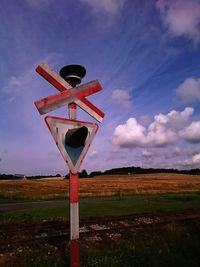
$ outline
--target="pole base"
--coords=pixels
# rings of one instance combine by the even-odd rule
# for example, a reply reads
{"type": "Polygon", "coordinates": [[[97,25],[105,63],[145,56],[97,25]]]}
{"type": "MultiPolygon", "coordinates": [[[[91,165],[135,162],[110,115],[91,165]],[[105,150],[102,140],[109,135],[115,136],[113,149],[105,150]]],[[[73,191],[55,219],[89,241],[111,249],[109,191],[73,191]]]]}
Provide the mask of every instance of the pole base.
{"type": "Polygon", "coordinates": [[[70,267],[80,267],[80,244],[78,239],[74,240],[71,240],[70,247],[70,258],[71,260],[70,267]]]}

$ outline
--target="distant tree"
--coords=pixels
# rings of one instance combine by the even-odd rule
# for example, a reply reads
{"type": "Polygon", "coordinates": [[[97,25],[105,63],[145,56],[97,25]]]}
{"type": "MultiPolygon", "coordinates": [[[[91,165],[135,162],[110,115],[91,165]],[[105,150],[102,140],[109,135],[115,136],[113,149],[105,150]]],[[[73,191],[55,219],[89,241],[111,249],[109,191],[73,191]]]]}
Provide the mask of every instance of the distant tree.
{"type": "Polygon", "coordinates": [[[88,176],[87,172],[84,168],[84,170],[81,170],[83,171],[79,173],[79,178],[87,178],[88,176]]]}
{"type": "Polygon", "coordinates": [[[65,179],[69,179],[70,177],[70,173],[69,173],[65,175],[65,179]]]}
{"type": "Polygon", "coordinates": [[[103,174],[102,173],[101,171],[94,171],[90,173],[89,177],[99,176],[103,174]]]}
{"type": "Polygon", "coordinates": [[[56,174],[55,178],[56,177],[61,177],[61,175],[60,174],[56,174]]]}
{"type": "Polygon", "coordinates": [[[15,179],[15,176],[10,174],[0,174],[0,180],[6,180],[15,179]]]}
{"type": "MultiPolygon", "coordinates": [[[[79,178],[87,178],[88,176],[87,171],[84,169],[83,171],[78,173],[79,178]]],[[[70,178],[70,174],[69,172],[66,176],[65,174],[65,179],[69,179],[70,178]]]]}

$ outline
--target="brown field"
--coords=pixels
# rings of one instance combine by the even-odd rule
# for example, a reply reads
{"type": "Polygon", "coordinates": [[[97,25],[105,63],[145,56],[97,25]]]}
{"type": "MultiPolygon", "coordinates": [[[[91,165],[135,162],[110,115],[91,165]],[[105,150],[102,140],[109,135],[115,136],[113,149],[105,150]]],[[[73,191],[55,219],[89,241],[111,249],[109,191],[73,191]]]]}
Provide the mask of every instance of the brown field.
{"type": "MultiPolygon", "coordinates": [[[[89,178],[79,179],[79,196],[118,196],[138,194],[144,194],[176,192],[189,192],[200,191],[200,175],[186,175],[182,174],[159,173],[155,174],[126,175],[99,176],[94,178],[89,178]]],[[[13,198],[36,199],[63,198],[68,196],[68,185],[69,181],[58,178],[56,179],[50,179],[28,180],[4,180],[0,181],[0,196],[5,197],[13,198]]]]}

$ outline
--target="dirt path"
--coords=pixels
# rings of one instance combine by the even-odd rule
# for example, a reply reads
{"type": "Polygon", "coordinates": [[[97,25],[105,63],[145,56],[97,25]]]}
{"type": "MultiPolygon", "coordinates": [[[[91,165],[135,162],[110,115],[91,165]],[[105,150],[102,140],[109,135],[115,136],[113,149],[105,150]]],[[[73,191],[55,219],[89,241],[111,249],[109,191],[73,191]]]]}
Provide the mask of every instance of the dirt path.
{"type": "MultiPolygon", "coordinates": [[[[56,200],[38,201],[26,202],[14,203],[10,203],[0,204],[0,213],[2,213],[19,210],[32,208],[39,207],[55,206],[59,205],[68,204],[70,200],[66,199],[63,200],[56,200]]],[[[83,198],[79,200],[82,203],[86,203],[94,201],[99,201],[116,200],[120,198],[118,197],[97,197],[93,198],[83,198]]],[[[134,198],[131,196],[126,196],[127,199],[132,198],[134,198]]]]}

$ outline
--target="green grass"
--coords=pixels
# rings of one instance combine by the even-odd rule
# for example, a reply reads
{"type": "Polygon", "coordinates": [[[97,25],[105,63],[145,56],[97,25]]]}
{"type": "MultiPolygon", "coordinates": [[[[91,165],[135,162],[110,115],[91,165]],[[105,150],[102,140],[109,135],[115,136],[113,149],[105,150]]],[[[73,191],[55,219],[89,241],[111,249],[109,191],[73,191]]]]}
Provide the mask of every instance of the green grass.
{"type": "MultiPolygon", "coordinates": [[[[169,267],[199,267],[200,239],[199,224],[186,221],[178,224],[173,223],[160,230],[153,228],[149,231],[140,233],[136,239],[132,240],[117,242],[117,244],[105,243],[99,248],[90,247],[87,249],[81,247],[81,258],[80,267],[169,267]]],[[[179,194],[147,195],[137,195],[127,198],[115,200],[110,198],[106,199],[93,199],[80,201],[80,218],[84,218],[94,216],[115,216],[126,215],[135,213],[164,211],[177,210],[191,208],[200,208],[200,193],[181,193],[179,194]]],[[[0,216],[1,221],[32,221],[56,219],[69,219],[69,204],[51,207],[41,207],[18,211],[5,213],[0,216]]],[[[64,256],[62,253],[56,256],[43,254],[39,257],[33,257],[32,261],[30,256],[24,259],[23,264],[20,263],[19,267],[63,267],[70,266],[69,251],[65,250],[64,256]]]]}
{"type": "MultiPolygon", "coordinates": [[[[20,267],[66,267],[70,266],[70,264],[66,264],[66,260],[62,259],[61,257],[51,256],[44,256],[40,258],[36,258],[29,260],[27,260],[27,263],[21,264],[20,263],[20,267]]],[[[8,263],[7,267],[13,267],[13,263],[12,263],[9,265],[8,263]]],[[[69,262],[69,258],[67,261],[69,262]]],[[[26,261],[25,258],[24,261],[26,261]]]]}
{"type": "MultiPolygon", "coordinates": [[[[181,237],[180,239],[173,235],[173,239],[170,239],[162,234],[161,234],[159,242],[151,241],[146,240],[143,244],[130,244],[119,243],[117,247],[111,247],[106,245],[100,250],[90,249],[81,251],[80,266],[83,267],[161,267],[159,266],[166,267],[199,267],[199,258],[200,236],[196,236],[195,234],[189,236],[185,238],[181,237]]],[[[69,254],[61,258],[60,256],[44,256],[38,259],[34,259],[34,262],[29,260],[20,267],[63,267],[70,266],[69,254]]]]}
{"type": "Polygon", "coordinates": [[[81,260],[81,267],[93,267],[97,266],[106,267],[164,267],[199,267],[199,251],[200,241],[199,237],[192,236],[186,239],[176,240],[169,242],[168,241],[159,243],[147,243],[142,246],[134,245],[122,245],[117,248],[119,249],[111,249],[106,251],[92,252],[83,254],[81,260]]]}
{"type": "MultiPolygon", "coordinates": [[[[179,194],[148,195],[138,195],[121,200],[107,199],[93,199],[85,201],[85,200],[80,201],[80,218],[83,218],[97,216],[114,216],[127,215],[137,213],[149,212],[166,211],[183,209],[192,208],[200,208],[200,193],[181,193],[179,194]]],[[[33,220],[31,221],[61,219],[69,220],[69,204],[56,206],[31,208],[24,210],[15,211],[4,213],[0,215],[0,221],[33,220]]]]}
{"type": "Polygon", "coordinates": [[[62,200],[67,199],[62,196],[60,195],[55,195],[50,197],[38,198],[33,198],[21,197],[9,195],[0,195],[0,204],[18,203],[23,202],[36,202],[40,201],[57,200],[62,200]]]}
{"type": "Polygon", "coordinates": [[[14,196],[8,195],[0,195],[0,204],[9,203],[15,203],[25,201],[31,201],[33,200],[29,200],[22,198],[18,198],[14,196]]]}
{"type": "Polygon", "coordinates": [[[182,209],[191,208],[200,208],[200,195],[195,193],[189,193],[187,194],[171,194],[165,195],[167,194],[161,195],[142,195],[134,196],[130,198],[126,198],[122,200],[113,200],[108,201],[96,202],[89,204],[84,204],[80,205],[80,213],[83,217],[87,217],[95,215],[98,216],[114,216],[127,215],[135,213],[150,212],[165,211],[182,209]]]}

